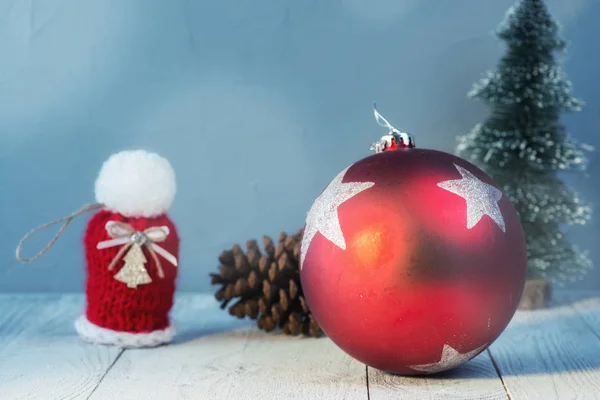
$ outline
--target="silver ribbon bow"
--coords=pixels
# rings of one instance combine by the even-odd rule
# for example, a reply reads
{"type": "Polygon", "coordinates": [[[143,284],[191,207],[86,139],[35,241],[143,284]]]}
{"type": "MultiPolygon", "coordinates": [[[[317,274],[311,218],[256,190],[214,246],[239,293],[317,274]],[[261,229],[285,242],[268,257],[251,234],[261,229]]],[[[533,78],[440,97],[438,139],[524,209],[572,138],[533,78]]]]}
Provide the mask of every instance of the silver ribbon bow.
{"type": "Polygon", "coordinates": [[[158,271],[158,276],[164,279],[164,272],[161,264],[157,256],[158,253],[173,265],[177,267],[178,263],[177,258],[156,243],[165,241],[170,232],[168,226],[150,227],[142,231],[137,231],[130,225],[126,223],[115,221],[110,221],[106,223],[105,228],[111,239],[99,242],[95,248],[102,249],[118,246],[122,246],[109,265],[108,269],[112,270],[116,264],[130,247],[135,243],[141,247],[145,246],[155,261],[158,271]]]}

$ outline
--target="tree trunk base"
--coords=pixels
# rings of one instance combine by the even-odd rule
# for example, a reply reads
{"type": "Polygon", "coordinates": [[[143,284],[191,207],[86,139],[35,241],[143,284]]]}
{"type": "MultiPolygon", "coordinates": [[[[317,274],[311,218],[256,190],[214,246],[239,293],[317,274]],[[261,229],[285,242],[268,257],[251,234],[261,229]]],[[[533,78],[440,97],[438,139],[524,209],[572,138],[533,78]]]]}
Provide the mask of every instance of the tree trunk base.
{"type": "Polygon", "coordinates": [[[552,292],[551,283],[544,279],[534,279],[526,281],[525,288],[518,307],[519,310],[531,310],[547,308],[549,306],[552,292]]]}

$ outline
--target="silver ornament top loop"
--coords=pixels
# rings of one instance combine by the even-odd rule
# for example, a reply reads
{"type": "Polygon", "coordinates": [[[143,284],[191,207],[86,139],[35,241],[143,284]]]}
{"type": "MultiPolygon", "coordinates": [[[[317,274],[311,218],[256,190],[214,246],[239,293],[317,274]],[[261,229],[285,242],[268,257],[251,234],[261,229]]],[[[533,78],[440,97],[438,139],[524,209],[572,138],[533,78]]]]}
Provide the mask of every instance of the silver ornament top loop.
{"type": "Polygon", "coordinates": [[[373,103],[374,116],[378,124],[388,129],[388,133],[380,138],[381,139],[371,145],[370,150],[374,150],[377,154],[386,150],[386,149],[391,150],[399,147],[410,148],[415,147],[415,142],[413,136],[405,132],[403,132],[397,129],[386,119],[379,113],[376,107],[376,103],[373,103]]]}

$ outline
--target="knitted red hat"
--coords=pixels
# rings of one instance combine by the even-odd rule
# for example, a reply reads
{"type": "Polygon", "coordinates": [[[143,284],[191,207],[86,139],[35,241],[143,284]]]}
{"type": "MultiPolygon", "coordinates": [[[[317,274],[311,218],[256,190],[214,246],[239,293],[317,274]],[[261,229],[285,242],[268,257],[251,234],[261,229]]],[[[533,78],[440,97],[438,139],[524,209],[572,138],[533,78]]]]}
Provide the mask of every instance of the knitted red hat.
{"type": "MultiPolygon", "coordinates": [[[[83,340],[94,343],[115,345],[121,347],[151,347],[170,342],[176,332],[168,317],[173,304],[179,247],[179,238],[175,226],[166,213],[174,198],[176,189],[175,174],[168,161],[156,154],[138,150],[115,153],[103,164],[95,185],[96,205],[84,209],[101,208],[88,223],[84,239],[86,262],[86,311],[75,323],[75,329],[83,340]]],[[[63,219],[67,223],[81,211],[63,219]]]]}

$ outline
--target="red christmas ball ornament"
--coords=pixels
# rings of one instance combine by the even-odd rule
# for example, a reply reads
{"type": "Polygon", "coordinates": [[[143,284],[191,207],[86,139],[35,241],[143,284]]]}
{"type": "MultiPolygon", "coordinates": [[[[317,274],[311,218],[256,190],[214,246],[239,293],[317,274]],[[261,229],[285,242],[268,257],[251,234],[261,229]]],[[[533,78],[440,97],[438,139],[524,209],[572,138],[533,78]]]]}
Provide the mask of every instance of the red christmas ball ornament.
{"type": "Polygon", "coordinates": [[[317,198],[307,215],[300,256],[300,276],[305,298],[316,320],[329,338],[352,357],[372,367],[397,374],[416,375],[435,373],[453,368],[469,360],[485,349],[502,333],[515,312],[524,288],[526,272],[526,247],[524,233],[514,207],[489,176],[465,160],[444,152],[415,148],[412,137],[395,129],[375,111],[378,121],[384,121],[391,132],[374,145],[376,153],[357,162],[340,172],[317,198]],[[398,140],[403,145],[390,149],[389,143],[398,140]]]}

